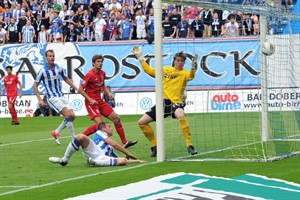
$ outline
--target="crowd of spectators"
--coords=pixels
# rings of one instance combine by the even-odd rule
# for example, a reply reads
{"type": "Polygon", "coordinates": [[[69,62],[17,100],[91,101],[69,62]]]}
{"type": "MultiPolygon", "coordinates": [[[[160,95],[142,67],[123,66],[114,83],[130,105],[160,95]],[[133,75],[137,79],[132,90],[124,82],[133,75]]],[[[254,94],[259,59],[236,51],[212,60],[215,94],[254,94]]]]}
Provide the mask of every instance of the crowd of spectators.
{"type": "MultiPolygon", "coordinates": [[[[147,39],[150,44],[154,39],[154,19],[153,0],[2,0],[0,6],[0,44],[28,43],[73,42],[82,42],[124,40],[147,39]]],[[[255,35],[259,34],[259,16],[254,14],[244,13],[233,11],[202,8],[194,6],[163,5],[162,24],[163,38],[195,38],[218,37],[230,37],[255,35]]]]}

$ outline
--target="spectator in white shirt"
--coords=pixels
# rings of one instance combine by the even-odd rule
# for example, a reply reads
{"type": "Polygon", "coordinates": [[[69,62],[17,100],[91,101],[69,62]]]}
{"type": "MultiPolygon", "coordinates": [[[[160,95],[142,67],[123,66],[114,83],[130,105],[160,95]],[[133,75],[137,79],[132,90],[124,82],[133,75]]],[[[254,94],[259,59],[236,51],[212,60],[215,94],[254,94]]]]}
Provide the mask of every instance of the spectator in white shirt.
{"type": "Polygon", "coordinates": [[[98,12],[96,17],[93,22],[94,26],[95,37],[95,41],[103,41],[103,36],[102,32],[103,28],[106,24],[106,22],[102,17],[102,13],[98,12]]]}
{"type": "Polygon", "coordinates": [[[115,8],[120,12],[121,12],[122,8],[121,4],[116,1],[117,0],[111,0],[111,2],[108,7],[108,10],[107,11],[109,12],[113,10],[115,8]]]}
{"type": "Polygon", "coordinates": [[[146,17],[147,16],[143,15],[142,10],[138,10],[137,12],[137,16],[135,17],[137,29],[136,30],[137,35],[137,39],[145,39],[146,37],[146,32],[145,25],[146,17]]]}

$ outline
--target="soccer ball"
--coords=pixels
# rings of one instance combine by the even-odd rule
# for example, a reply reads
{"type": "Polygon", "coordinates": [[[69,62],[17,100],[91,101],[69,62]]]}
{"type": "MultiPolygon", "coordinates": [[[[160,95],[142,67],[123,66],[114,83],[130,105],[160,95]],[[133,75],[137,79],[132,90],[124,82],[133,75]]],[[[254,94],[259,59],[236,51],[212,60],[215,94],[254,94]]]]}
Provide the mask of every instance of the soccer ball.
{"type": "Polygon", "coordinates": [[[261,50],[264,55],[269,56],[273,55],[275,51],[275,47],[272,43],[268,42],[264,42],[262,45],[261,50]]]}

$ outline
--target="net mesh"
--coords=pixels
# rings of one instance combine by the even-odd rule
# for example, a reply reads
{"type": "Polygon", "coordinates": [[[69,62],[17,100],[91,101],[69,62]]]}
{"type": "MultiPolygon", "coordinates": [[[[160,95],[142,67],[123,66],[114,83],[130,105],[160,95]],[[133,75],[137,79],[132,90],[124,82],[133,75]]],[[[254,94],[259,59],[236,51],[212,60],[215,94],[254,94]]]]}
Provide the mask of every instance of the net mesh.
{"type": "MultiPolygon", "coordinates": [[[[192,55],[197,52],[200,56],[196,78],[203,80],[199,85],[199,81],[189,83],[187,89],[187,99],[185,109],[189,123],[193,146],[199,151],[197,155],[189,156],[184,138],[181,133],[178,121],[168,118],[164,121],[166,129],[165,133],[166,154],[167,160],[226,160],[249,161],[271,161],[299,154],[300,150],[299,112],[300,104],[300,38],[299,34],[300,26],[300,15],[295,12],[297,3],[275,7],[277,2],[266,2],[258,1],[247,5],[245,1],[232,4],[228,3],[201,1],[171,1],[167,0],[163,2],[169,4],[203,7],[251,13],[266,18],[266,23],[260,25],[266,27],[266,32],[255,37],[190,39],[182,40],[178,39],[170,41],[164,40],[163,47],[164,55],[172,56],[172,52],[184,51],[192,55]],[[265,64],[260,50],[261,40],[266,40],[273,44],[276,50],[274,54],[266,57],[265,64]],[[212,76],[212,72],[226,72],[234,73],[234,76],[213,77],[215,81],[208,81],[207,76],[212,76]],[[262,98],[264,94],[267,98],[267,122],[262,119],[263,105],[262,98]],[[263,79],[261,75],[265,65],[266,72],[266,85],[262,85],[263,79]],[[219,59],[213,62],[205,58],[211,56],[219,59]],[[222,63],[230,58],[234,61],[228,63],[222,63]],[[262,92],[262,87],[266,87],[266,93],[262,92]],[[207,71],[207,66],[215,66],[207,71]],[[234,70],[228,71],[229,66],[234,70]],[[241,49],[239,46],[247,47],[241,49]],[[220,84],[221,80],[225,84],[220,84]]],[[[169,59],[163,61],[170,63],[169,59]]]]}

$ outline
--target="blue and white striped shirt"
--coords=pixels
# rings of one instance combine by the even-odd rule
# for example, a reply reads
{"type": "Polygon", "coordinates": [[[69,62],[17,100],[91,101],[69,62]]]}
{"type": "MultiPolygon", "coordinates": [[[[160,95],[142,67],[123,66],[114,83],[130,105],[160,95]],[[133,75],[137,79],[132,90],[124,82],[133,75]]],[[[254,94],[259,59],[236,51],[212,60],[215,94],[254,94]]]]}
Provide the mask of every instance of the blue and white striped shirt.
{"type": "Polygon", "coordinates": [[[30,25],[31,26],[26,25],[22,27],[22,31],[24,39],[24,43],[33,43],[33,36],[35,32],[34,27],[30,25]]]}
{"type": "Polygon", "coordinates": [[[98,147],[99,147],[101,151],[101,155],[103,155],[113,157],[118,157],[118,155],[114,152],[114,148],[105,142],[105,141],[108,137],[106,133],[103,131],[99,130],[94,134],[93,141],[98,147]]]}
{"type": "Polygon", "coordinates": [[[42,81],[44,85],[48,99],[55,97],[59,97],[63,96],[62,88],[61,83],[61,78],[64,78],[65,76],[63,69],[56,64],[53,65],[55,65],[54,69],[50,69],[46,62],[46,64],[38,73],[35,82],[41,83],[40,82],[42,81]]]}

